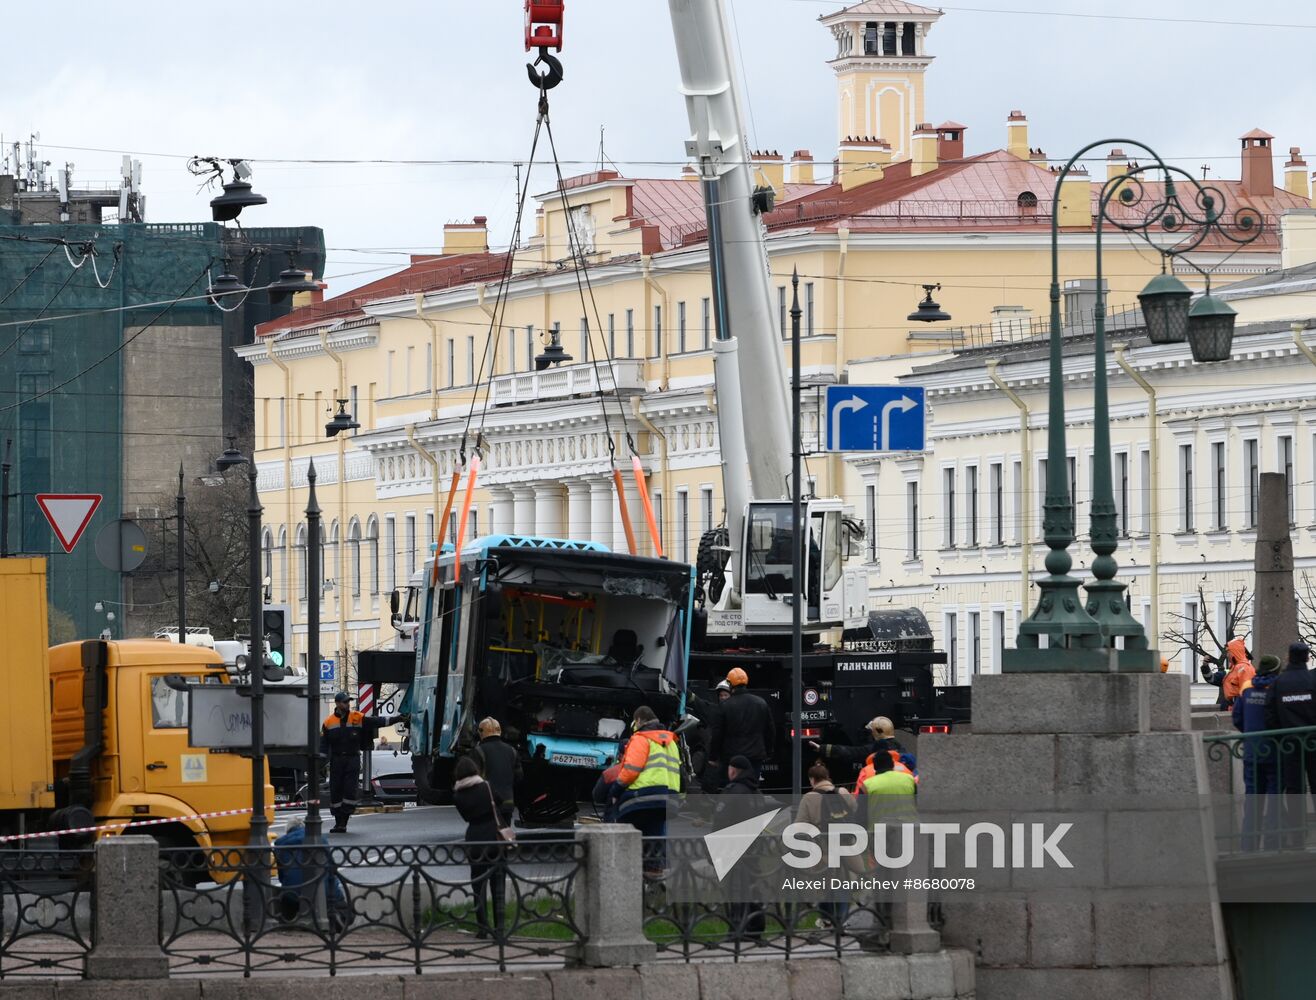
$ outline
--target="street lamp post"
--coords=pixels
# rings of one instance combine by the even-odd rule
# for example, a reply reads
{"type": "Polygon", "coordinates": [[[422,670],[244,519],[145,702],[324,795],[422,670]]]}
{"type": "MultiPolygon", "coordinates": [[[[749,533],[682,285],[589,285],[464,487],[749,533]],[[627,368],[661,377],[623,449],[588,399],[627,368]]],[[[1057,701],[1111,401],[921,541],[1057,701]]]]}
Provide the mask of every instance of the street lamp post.
{"type": "Polygon", "coordinates": [[[803,522],[803,505],[801,413],[801,349],[800,330],[802,313],[798,296],[799,277],[796,269],[792,275],[792,305],[790,310],[792,354],[792,520],[794,527],[792,554],[792,764],[791,788],[793,800],[798,804],[802,785],[802,657],[803,653],[802,620],[804,557],[808,526],[803,522]]]}
{"type": "Polygon", "coordinates": [[[315,845],[322,842],[321,791],[319,756],[320,710],[320,614],[319,587],[322,574],[320,552],[321,511],[316,494],[317,474],[312,460],[308,463],[307,548],[306,554],[307,644],[307,783],[306,787],[307,811],[305,820],[306,844],[315,845]]]}
{"type": "Polygon", "coordinates": [[[184,470],[181,461],[178,476],[178,493],[176,497],[177,535],[178,554],[177,571],[179,644],[186,643],[186,603],[184,539],[185,519],[184,470]]]}
{"type": "Polygon", "coordinates": [[[248,656],[251,702],[252,812],[249,841],[253,847],[264,848],[268,847],[268,819],[265,806],[266,762],[264,739],[264,645],[260,534],[263,509],[258,496],[257,483],[258,471],[254,459],[241,455],[230,438],[229,447],[215,463],[221,473],[239,465],[246,465],[249,485],[248,509],[249,557],[248,575],[250,634],[248,656]]]}
{"type": "Polygon", "coordinates": [[[1102,247],[1104,225],[1141,238],[1168,259],[1183,259],[1207,278],[1207,294],[1190,308],[1191,292],[1172,275],[1158,275],[1139,296],[1150,339],[1157,343],[1189,341],[1195,361],[1227,361],[1232,333],[1233,311],[1210,295],[1210,276],[1185,256],[1214,234],[1240,247],[1260,236],[1261,218],[1245,206],[1225,222],[1225,199],[1218,189],[1203,185],[1184,170],[1167,165],[1153,150],[1138,141],[1110,139],[1084,146],[1057,174],[1052,216],[1049,361],[1048,465],[1043,527],[1048,575],[1037,582],[1041,595],[1032,616],[1020,626],[1016,649],[1004,653],[1004,672],[1156,672],[1160,661],[1124,598],[1125,584],[1116,581],[1118,536],[1111,472],[1102,247]],[[1116,144],[1137,147],[1153,162],[1107,180],[1100,193],[1096,223],[1096,304],[1094,310],[1094,387],[1093,494],[1090,509],[1094,580],[1084,585],[1088,600],[1078,597],[1079,580],[1068,575],[1074,532],[1066,442],[1063,353],[1059,274],[1059,206],[1063,183],[1082,157],[1098,147],[1116,144]],[[1153,233],[1172,241],[1168,247],[1157,245],[1153,233]],[[1182,184],[1190,194],[1185,200],[1178,191],[1182,184]],[[1040,637],[1047,636],[1047,649],[1040,648],[1040,637]]]}

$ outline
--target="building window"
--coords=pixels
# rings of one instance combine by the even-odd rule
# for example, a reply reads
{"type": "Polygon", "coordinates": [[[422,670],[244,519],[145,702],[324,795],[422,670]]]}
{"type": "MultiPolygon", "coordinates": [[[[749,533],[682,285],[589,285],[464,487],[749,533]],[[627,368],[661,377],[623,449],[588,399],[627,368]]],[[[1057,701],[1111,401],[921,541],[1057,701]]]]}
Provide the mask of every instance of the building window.
{"type": "Polygon", "coordinates": [[[919,510],[919,486],[918,481],[907,483],[907,558],[912,561],[920,559],[919,510]]]}
{"type": "Polygon", "coordinates": [[[1152,496],[1152,486],[1151,481],[1152,475],[1150,454],[1149,450],[1144,449],[1139,452],[1140,466],[1140,492],[1141,496],[1140,513],[1141,520],[1140,529],[1143,536],[1149,537],[1151,532],[1152,496]]]}
{"type": "Polygon", "coordinates": [[[663,494],[659,491],[655,491],[652,495],[652,502],[655,518],[655,525],[658,537],[657,542],[659,546],[662,546],[665,536],[664,511],[663,494]]]}
{"type": "MultiPolygon", "coordinates": [[[[349,390],[349,402],[351,415],[354,422],[359,422],[359,409],[358,386],[352,385],[349,390]]],[[[352,430],[353,437],[357,434],[357,430],[352,430]]]]}
{"type": "Polygon", "coordinates": [[[377,516],[371,515],[367,523],[366,538],[371,594],[376,596],[380,591],[379,540],[379,529],[377,516]]]}
{"type": "Polygon", "coordinates": [[[1227,508],[1226,503],[1227,491],[1226,487],[1227,479],[1226,450],[1225,441],[1212,442],[1212,497],[1213,529],[1219,531],[1227,530],[1227,508]]]}
{"type": "Polygon", "coordinates": [[[508,335],[509,354],[508,359],[508,369],[509,373],[515,373],[517,365],[517,332],[515,328],[508,328],[508,335]]]}
{"type": "Polygon", "coordinates": [[[676,512],[678,535],[678,549],[681,562],[689,562],[689,492],[682,488],[677,495],[677,508],[676,512]]]}
{"type": "Polygon", "coordinates": [[[467,336],[467,348],[466,385],[474,385],[476,381],[475,362],[475,340],[474,336],[467,336]]]}
{"type": "Polygon", "coordinates": [[[877,563],[877,486],[869,483],[866,487],[866,508],[867,528],[866,535],[867,557],[868,562],[877,563]]]}
{"type": "Polygon", "coordinates": [[[1257,527],[1259,504],[1259,445],[1257,439],[1249,439],[1244,441],[1244,461],[1246,481],[1246,494],[1245,527],[1252,530],[1257,527]]]}
{"type": "Polygon", "coordinates": [[[626,309],[626,357],[631,358],[635,357],[634,334],[634,309],[626,309]]]}
{"type": "Polygon", "coordinates": [[[1193,462],[1193,446],[1189,444],[1179,445],[1179,465],[1181,504],[1180,513],[1180,531],[1185,532],[1194,532],[1193,462]]]}
{"type": "Polygon", "coordinates": [[[360,600],[362,585],[361,532],[359,519],[353,518],[349,523],[348,535],[349,557],[351,565],[352,596],[357,604],[360,600]]]}
{"type": "Polygon", "coordinates": [[[590,351],[590,337],[588,321],[587,317],[582,317],[580,321],[580,356],[579,360],[583,363],[589,361],[590,351]]]}
{"type": "Polygon", "coordinates": [[[1293,437],[1285,435],[1278,438],[1277,470],[1284,475],[1289,525],[1296,525],[1296,514],[1294,494],[1293,471],[1293,437]]]}
{"type": "Polygon", "coordinates": [[[957,515],[956,500],[956,470],[952,468],[943,469],[943,517],[944,521],[943,544],[945,548],[953,548],[956,544],[956,519],[957,515]]]}
{"type": "Polygon", "coordinates": [[[996,609],[992,614],[993,648],[994,649],[993,668],[994,672],[1001,673],[1003,665],[1003,655],[1005,647],[1005,611],[996,609]]]}
{"type": "Polygon", "coordinates": [[[814,315],[814,282],[807,282],[804,284],[805,294],[804,319],[805,331],[805,336],[813,336],[815,332],[814,315]]]}
{"type": "Polygon", "coordinates": [[[1116,525],[1118,534],[1122,537],[1127,537],[1129,533],[1129,521],[1128,517],[1129,503],[1129,454],[1125,452],[1120,452],[1115,455],[1114,487],[1116,508],[1116,525]]]}
{"type": "Polygon", "coordinates": [[[394,375],[396,351],[389,350],[386,355],[386,392],[389,397],[394,396],[394,375]]]}
{"type": "Polygon", "coordinates": [[[1015,460],[1012,464],[1012,492],[1014,500],[1014,540],[1016,544],[1021,543],[1024,538],[1024,528],[1027,499],[1023,486],[1022,473],[1022,460],[1015,460]]]}
{"type": "Polygon", "coordinates": [[[454,340],[450,338],[446,341],[447,365],[447,388],[453,388],[455,384],[455,349],[454,340]]]}
{"type": "Polygon", "coordinates": [[[308,562],[307,558],[308,552],[307,538],[309,529],[303,524],[298,527],[295,537],[295,547],[297,551],[298,573],[297,580],[294,581],[293,588],[296,592],[299,600],[305,602],[309,591],[308,562]]]}
{"type": "Polygon", "coordinates": [[[1004,545],[1004,468],[1002,463],[992,463],[989,468],[990,511],[991,533],[991,544],[997,546],[1004,545]]]}
{"type": "Polygon", "coordinates": [[[663,326],[662,305],[656,305],[653,307],[654,339],[654,351],[653,356],[660,359],[663,355],[663,326]]]}
{"type": "Polygon", "coordinates": [[[782,339],[786,338],[788,334],[787,317],[787,309],[786,288],[783,284],[777,287],[778,296],[779,328],[782,339]]]}
{"type": "Polygon", "coordinates": [[[409,396],[412,392],[412,379],[414,368],[414,357],[415,351],[414,346],[407,346],[405,352],[405,369],[403,375],[404,389],[404,393],[409,396]]]}
{"type": "Polygon", "coordinates": [[[397,555],[396,532],[396,522],[395,515],[386,515],[385,530],[385,563],[387,570],[386,577],[389,590],[397,589],[397,578],[396,561],[397,555]]]}
{"type": "Polygon", "coordinates": [[[470,531],[469,540],[473,540],[479,537],[479,517],[478,508],[473,506],[470,512],[469,527],[470,531]]]}
{"type": "Polygon", "coordinates": [[[883,36],[882,40],[883,54],[887,56],[893,56],[897,55],[897,22],[884,22],[883,27],[883,36]]]}
{"type": "Polygon", "coordinates": [[[1077,463],[1075,458],[1071,457],[1068,460],[1069,484],[1069,491],[1071,524],[1076,535],[1077,532],[1077,515],[1076,511],[1077,503],[1077,463]]]}
{"type": "Polygon", "coordinates": [[[958,676],[958,657],[959,653],[958,644],[958,614],[949,612],[944,614],[944,631],[945,651],[947,655],[948,681],[951,686],[957,684],[958,676]]]}
{"type": "MultiPolygon", "coordinates": [[[[1201,608],[1196,600],[1184,601],[1183,619],[1185,627],[1184,632],[1187,637],[1194,638],[1198,635],[1201,619],[1201,608]]],[[[1199,657],[1196,648],[1190,647],[1183,649],[1181,660],[1181,665],[1190,678],[1197,679],[1199,670],[1199,657]]]]}
{"type": "Polygon", "coordinates": [[[416,519],[415,515],[408,514],[405,519],[406,543],[406,559],[405,563],[407,580],[417,571],[416,559],[417,553],[416,519]]]}
{"type": "Polygon", "coordinates": [[[864,55],[880,55],[878,28],[877,22],[866,22],[864,32],[864,55]]]}
{"type": "Polygon", "coordinates": [[[978,466],[969,466],[965,468],[966,480],[965,484],[966,524],[966,542],[971,547],[977,547],[979,543],[978,511],[979,501],[978,466]]]}
{"type": "Polygon", "coordinates": [[[711,302],[710,298],[706,297],[702,299],[702,315],[701,319],[702,327],[702,343],[704,351],[710,349],[711,345],[712,318],[711,315],[711,302]]]}
{"type": "Polygon", "coordinates": [[[535,369],[534,360],[534,332],[533,325],[528,324],[525,329],[525,370],[532,373],[535,369]]]}
{"type": "Polygon", "coordinates": [[[607,325],[608,331],[608,349],[610,357],[617,357],[616,333],[615,314],[609,312],[607,325]]]}
{"type": "Polygon", "coordinates": [[[686,303],[682,301],[677,302],[678,340],[678,353],[686,353],[687,349],[686,328],[686,303]]]}
{"type": "Polygon", "coordinates": [[[701,487],[702,527],[702,532],[706,533],[714,528],[714,508],[713,491],[712,487],[701,487]]]}
{"type": "Polygon", "coordinates": [[[977,676],[981,671],[981,613],[976,611],[970,611],[968,615],[968,651],[970,676],[977,676]]]}

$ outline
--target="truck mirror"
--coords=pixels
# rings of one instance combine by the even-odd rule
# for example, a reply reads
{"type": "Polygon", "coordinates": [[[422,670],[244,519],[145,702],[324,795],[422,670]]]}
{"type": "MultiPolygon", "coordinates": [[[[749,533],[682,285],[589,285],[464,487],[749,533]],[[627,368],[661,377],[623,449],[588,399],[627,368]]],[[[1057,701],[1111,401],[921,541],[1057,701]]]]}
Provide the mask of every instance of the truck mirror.
{"type": "Polygon", "coordinates": [[[399,615],[400,609],[400,593],[398,589],[393,589],[390,594],[390,607],[391,615],[395,618],[399,615]]]}
{"type": "Polygon", "coordinates": [[[164,681],[171,690],[184,691],[188,690],[188,685],[185,679],[181,675],[175,674],[165,676],[164,681]]]}

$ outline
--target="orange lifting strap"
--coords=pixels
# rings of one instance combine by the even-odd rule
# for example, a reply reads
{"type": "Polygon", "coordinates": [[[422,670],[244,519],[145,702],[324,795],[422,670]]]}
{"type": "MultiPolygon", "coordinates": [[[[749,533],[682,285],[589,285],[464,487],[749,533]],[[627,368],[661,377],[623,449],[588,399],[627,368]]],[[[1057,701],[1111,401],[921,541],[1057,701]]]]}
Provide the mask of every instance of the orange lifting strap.
{"type": "Polygon", "coordinates": [[[437,584],[439,573],[439,557],[442,547],[441,542],[454,502],[461,475],[460,469],[454,469],[447,499],[441,519],[436,523],[434,540],[436,548],[431,580],[431,587],[437,584]]]}
{"type": "Polygon", "coordinates": [[[454,578],[455,582],[460,580],[460,570],[461,562],[460,555],[480,464],[478,451],[471,459],[469,465],[469,473],[461,511],[455,545],[454,578]]]}
{"type": "Polygon", "coordinates": [[[613,466],[613,477],[622,521],[630,554],[634,555],[638,554],[635,536],[624,494],[624,486],[620,470],[613,466]]]}
{"type": "Polygon", "coordinates": [[[658,530],[654,510],[648,492],[642,465],[639,456],[632,454],[633,476],[642,502],[647,524],[654,547],[655,553],[658,558],[663,558],[661,539],[658,530]]]}

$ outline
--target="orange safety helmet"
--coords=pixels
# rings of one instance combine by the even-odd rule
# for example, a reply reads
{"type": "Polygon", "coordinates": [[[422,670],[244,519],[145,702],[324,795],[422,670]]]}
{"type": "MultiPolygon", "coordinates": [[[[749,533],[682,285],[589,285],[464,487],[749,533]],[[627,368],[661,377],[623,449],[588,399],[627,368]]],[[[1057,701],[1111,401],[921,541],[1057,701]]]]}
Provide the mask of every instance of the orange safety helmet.
{"type": "Polygon", "coordinates": [[[730,670],[726,676],[726,680],[733,688],[739,686],[746,686],[748,683],[748,676],[745,670],[739,667],[735,667],[730,670]]]}

